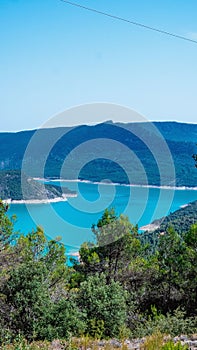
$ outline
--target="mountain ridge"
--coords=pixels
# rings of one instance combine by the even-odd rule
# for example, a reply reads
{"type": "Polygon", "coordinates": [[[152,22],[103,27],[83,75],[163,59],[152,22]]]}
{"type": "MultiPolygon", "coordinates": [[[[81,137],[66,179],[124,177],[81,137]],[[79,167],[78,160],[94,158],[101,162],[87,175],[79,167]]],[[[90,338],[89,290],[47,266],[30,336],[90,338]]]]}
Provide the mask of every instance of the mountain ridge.
{"type": "Polygon", "coordinates": [[[83,145],[84,149],[75,156],[67,169],[62,175],[68,179],[76,178],[76,171],[80,164],[83,164],[77,177],[83,180],[100,181],[105,178],[109,179],[113,182],[128,183],[145,184],[144,180],[133,158],[122,153],[120,145],[126,146],[137,158],[143,167],[148,179],[148,184],[153,185],[162,185],[157,162],[152,152],[143,140],[148,137],[149,143],[153,143],[156,150],[161,153],[161,161],[163,158],[161,143],[162,138],[168,146],[172,156],[172,161],[175,166],[176,175],[176,179],[169,177],[169,164],[164,164],[166,168],[164,175],[165,179],[165,185],[169,185],[171,182],[176,181],[173,185],[193,187],[197,185],[197,176],[192,155],[196,153],[197,131],[197,124],[192,124],[173,122],[133,123],[124,124],[108,122],[92,125],[80,125],[76,127],[62,127],[22,131],[14,133],[4,132],[0,134],[0,170],[12,170],[21,169],[24,155],[30,140],[34,135],[38,136],[39,142],[30,158],[26,161],[29,171],[28,175],[34,177],[44,176],[49,177],[60,177],[62,166],[73,150],[79,148],[83,145]],[[49,151],[44,169],[44,175],[41,170],[44,155],[44,150],[51,140],[55,142],[49,151]],[[102,138],[110,141],[116,141],[116,146],[109,151],[109,147],[101,142],[102,138]],[[158,136],[161,132],[162,137],[157,136],[152,137],[152,125],[158,132],[158,136]],[[95,148],[89,147],[87,143],[96,139],[95,148]],[[99,153],[103,153],[104,157],[98,157],[99,153]],[[120,168],[122,164],[128,171],[120,168]]]}

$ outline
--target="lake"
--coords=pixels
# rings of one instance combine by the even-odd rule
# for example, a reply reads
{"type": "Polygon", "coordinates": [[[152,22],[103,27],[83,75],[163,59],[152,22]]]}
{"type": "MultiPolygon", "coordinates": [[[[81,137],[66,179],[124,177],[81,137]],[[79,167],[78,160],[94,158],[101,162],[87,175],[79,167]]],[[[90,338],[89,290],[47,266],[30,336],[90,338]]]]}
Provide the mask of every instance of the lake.
{"type": "MultiPolygon", "coordinates": [[[[140,227],[149,223],[154,220],[162,217],[197,199],[197,190],[187,189],[169,189],[149,187],[131,186],[126,185],[98,184],[85,182],[67,181],[63,181],[60,186],[65,186],[72,190],[77,191],[78,196],[73,198],[68,198],[69,201],[45,204],[11,204],[9,211],[9,215],[16,214],[17,218],[15,225],[15,230],[19,230],[23,233],[29,232],[38,225],[42,226],[48,238],[62,237],[62,241],[66,246],[67,254],[77,251],[79,247],[84,241],[93,240],[91,229],[92,224],[97,222],[106,207],[114,208],[117,214],[123,213],[128,216],[132,224],[136,224],[140,227]]],[[[51,182],[53,184],[60,185],[60,182],[51,182]]]]}

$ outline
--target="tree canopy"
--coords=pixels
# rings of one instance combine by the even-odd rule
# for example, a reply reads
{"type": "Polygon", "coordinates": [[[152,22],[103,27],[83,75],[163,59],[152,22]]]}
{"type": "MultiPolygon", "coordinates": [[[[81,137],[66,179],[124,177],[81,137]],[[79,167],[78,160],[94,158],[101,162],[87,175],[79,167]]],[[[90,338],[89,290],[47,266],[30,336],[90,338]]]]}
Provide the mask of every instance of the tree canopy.
{"type": "Polygon", "coordinates": [[[7,216],[7,206],[0,201],[0,260],[1,264],[0,275],[0,343],[8,338],[15,339],[18,333],[22,334],[27,340],[63,338],[84,334],[93,337],[105,338],[110,337],[120,337],[123,331],[132,336],[142,336],[148,334],[157,329],[174,334],[178,332],[197,331],[197,224],[192,225],[186,232],[179,232],[171,227],[162,233],[158,233],[158,245],[151,249],[152,240],[143,241],[137,227],[132,225],[124,215],[117,216],[114,210],[106,209],[102,216],[92,228],[95,238],[94,242],[84,242],[79,250],[80,256],[79,261],[75,261],[71,267],[67,266],[65,248],[61,241],[47,240],[41,227],[25,235],[14,233],[13,222],[7,216]]]}

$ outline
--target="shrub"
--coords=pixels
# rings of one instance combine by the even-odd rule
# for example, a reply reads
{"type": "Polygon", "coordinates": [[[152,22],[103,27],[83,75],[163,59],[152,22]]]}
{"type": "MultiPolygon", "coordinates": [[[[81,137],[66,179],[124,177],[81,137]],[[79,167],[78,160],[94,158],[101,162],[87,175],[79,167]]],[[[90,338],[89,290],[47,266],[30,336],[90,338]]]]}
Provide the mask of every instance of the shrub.
{"type": "Polygon", "coordinates": [[[105,275],[103,274],[100,275],[96,274],[97,275],[88,277],[86,281],[81,284],[77,299],[77,303],[81,310],[85,310],[87,317],[87,326],[89,326],[89,320],[94,320],[99,321],[103,328],[104,324],[103,336],[108,337],[115,337],[119,335],[119,331],[121,327],[125,324],[126,316],[126,304],[125,297],[126,295],[123,289],[119,283],[112,281],[111,284],[107,285],[105,275]]]}
{"type": "Polygon", "coordinates": [[[187,350],[189,349],[187,345],[181,345],[181,343],[174,344],[172,341],[168,341],[168,342],[164,344],[164,334],[163,336],[161,332],[157,332],[152,335],[147,337],[144,343],[141,347],[141,350],[187,350]]]}
{"type": "Polygon", "coordinates": [[[189,350],[189,349],[188,345],[181,345],[181,343],[179,342],[176,344],[175,344],[171,341],[169,342],[168,342],[164,345],[162,346],[162,350],[189,350]]]}
{"type": "Polygon", "coordinates": [[[136,323],[136,327],[132,331],[132,335],[136,337],[143,337],[152,334],[156,332],[160,332],[163,334],[168,334],[172,336],[177,336],[183,334],[191,334],[197,332],[197,317],[192,317],[188,318],[185,316],[185,312],[179,309],[175,310],[173,314],[168,313],[166,316],[157,312],[156,308],[152,307],[152,315],[146,318],[140,315],[136,323]]]}

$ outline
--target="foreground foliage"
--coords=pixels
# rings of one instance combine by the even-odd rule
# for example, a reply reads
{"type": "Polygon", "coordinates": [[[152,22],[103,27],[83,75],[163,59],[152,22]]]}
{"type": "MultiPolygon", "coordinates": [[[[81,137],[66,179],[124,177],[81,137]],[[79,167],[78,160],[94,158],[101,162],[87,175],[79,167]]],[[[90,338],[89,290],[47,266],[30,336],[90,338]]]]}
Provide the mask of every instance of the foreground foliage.
{"type": "MultiPolygon", "coordinates": [[[[180,233],[171,228],[158,237],[157,249],[153,252],[150,248],[151,242],[143,243],[137,229],[122,215],[118,217],[113,210],[106,210],[97,224],[92,226],[92,230],[95,236],[95,243],[84,243],[80,249],[80,261],[73,261],[73,267],[67,267],[64,245],[58,240],[47,241],[43,231],[40,227],[34,232],[19,236],[13,232],[13,225],[6,215],[7,206],[0,202],[0,321],[0,343],[4,344],[17,341],[18,334],[27,342],[60,339],[69,339],[83,335],[92,339],[142,337],[154,334],[169,334],[173,335],[197,333],[197,225],[192,225],[188,231],[180,233]]],[[[182,349],[169,343],[164,349],[182,349]]],[[[147,349],[155,349],[147,344],[147,349]]],[[[150,343],[152,338],[148,338],[150,343]]]]}

